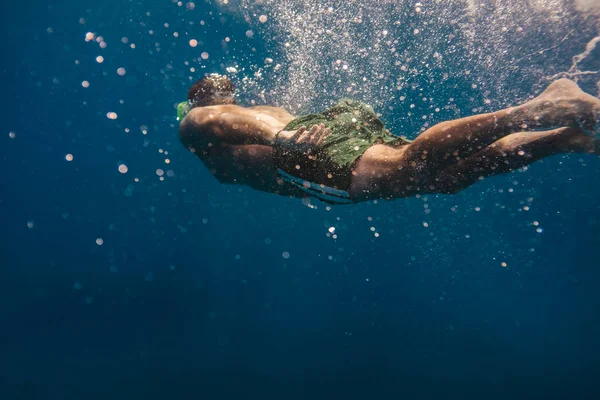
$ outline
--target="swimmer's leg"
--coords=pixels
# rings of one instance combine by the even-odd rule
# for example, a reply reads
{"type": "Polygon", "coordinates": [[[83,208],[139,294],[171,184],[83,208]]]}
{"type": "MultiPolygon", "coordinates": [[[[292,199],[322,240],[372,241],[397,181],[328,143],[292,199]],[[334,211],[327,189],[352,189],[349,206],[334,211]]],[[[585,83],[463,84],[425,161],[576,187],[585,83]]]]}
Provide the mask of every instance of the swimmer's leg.
{"type": "Polygon", "coordinates": [[[541,95],[522,105],[491,113],[478,115],[441,123],[434,126],[423,133],[408,147],[404,156],[418,168],[429,174],[444,169],[478,152],[498,140],[515,132],[555,128],[561,126],[580,127],[590,132],[600,121],[600,100],[583,92],[572,80],[560,79],[549,86],[541,95]]]}
{"type": "Polygon", "coordinates": [[[472,155],[441,171],[436,177],[431,187],[434,192],[449,193],[455,193],[477,182],[485,177],[505,173],[523,167],[548,156],[565,153],[583,153],[600,155],[600,140],[590,137],[578,128],[565,127],[553,130],[540,132],[522,132],[510,134],[472,155]]]}

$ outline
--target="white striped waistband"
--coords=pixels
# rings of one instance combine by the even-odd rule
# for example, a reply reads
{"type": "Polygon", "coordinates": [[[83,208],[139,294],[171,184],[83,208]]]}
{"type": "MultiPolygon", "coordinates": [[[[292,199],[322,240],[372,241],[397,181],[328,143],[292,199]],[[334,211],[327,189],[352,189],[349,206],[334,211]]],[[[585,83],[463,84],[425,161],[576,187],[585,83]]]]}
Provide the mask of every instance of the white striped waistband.
{"type": "Polygon", "coordinates": [[[325,202],[336,204],[351,204],[353,203],[348,192],[343,190],[332,188],[321,184],[317,184],[292,176],[281,169],[277,168],[278,173],[284,181],[291,184],[310,195],[316,197],[325,202]]]}

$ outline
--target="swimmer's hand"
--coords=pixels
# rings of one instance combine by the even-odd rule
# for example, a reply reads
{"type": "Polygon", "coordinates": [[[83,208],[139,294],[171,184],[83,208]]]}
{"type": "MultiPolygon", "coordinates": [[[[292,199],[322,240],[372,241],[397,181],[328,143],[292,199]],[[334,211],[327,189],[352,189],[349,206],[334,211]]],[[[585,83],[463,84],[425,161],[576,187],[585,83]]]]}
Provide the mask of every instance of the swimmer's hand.
{"type": "Polygon", "coordinates": [[[308,156],[313,156],[317,154],[320,147],[331,132],[329,128],[325,128],[324,124],[312,126],[309,131],[306,126],[302,126],[296,131],[281,131],[278,136],[278,145],[280,146],[286,151],[296,154],[302,154],[308,156]]]}

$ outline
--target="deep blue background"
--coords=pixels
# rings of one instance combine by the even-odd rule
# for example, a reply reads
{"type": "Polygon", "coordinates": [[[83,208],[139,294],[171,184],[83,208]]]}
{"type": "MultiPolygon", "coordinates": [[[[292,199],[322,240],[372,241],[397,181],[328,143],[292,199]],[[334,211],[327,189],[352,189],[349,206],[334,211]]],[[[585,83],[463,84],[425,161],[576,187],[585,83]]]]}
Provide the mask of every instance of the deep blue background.
{"type": "MultiPolygon", "coordinates": [[[[231,36],[230,53],[245,55],[245,62],[263,58],[260,36],[248,42],[245,23],[227,15],[224,22],[210,4],[198,4],[192,14],[168,2],[58,1],[49,5],[41,0],[3,5],[1,45],[3,94],[0,140],[0,266],[0,399],[14,399],[379,398],[506,398],[597,398],[600,369],[599,321],[600,159],[577,155],[549,158],[522,172],[491,178],[455,196],[432,196],[327,209],[320,203],[315,210],[293,200],[218,183],[177,140],[173,104],[185,97],[189,36],[205,42],[197,49],[212,54],[200,72],[223,71],[213,55],[223,54],[222,37],[231,36]],[[95,31],[108,42],[107,50],[83,40],[86,32],[95,31]],[[172,169],[176,175],[159,182],[155,169],[172,169]],[[124,35],[138,46],[134,50],[119,41],[124,35]],[[175,41],[172,31],[195,33],[175,41]],[[335,226],[338,239],[325,236],[330,226],[335,226]],[[127,175],[116,171],[121,162],[129,166],[127,175]],[[108,111],[118,112],[117,121],[105,118],[108,111]],[[123,78],[115,73],[121,65],[128,70],[123,78]],[[169,166],[158,149],[168,150],[169,166]],[[81,88],[81,80],[90,80],[89,89],[81,88]],[[67,153],[75,155],[72,163],[64,160],[67,153]],[[104,64],[94,61],[102,53],[104,64]],[[539,221],[542,233],[531,222],[539,221]]],[[[466,111],[472,107],[465,92],[453,94],[466,111]]]]}

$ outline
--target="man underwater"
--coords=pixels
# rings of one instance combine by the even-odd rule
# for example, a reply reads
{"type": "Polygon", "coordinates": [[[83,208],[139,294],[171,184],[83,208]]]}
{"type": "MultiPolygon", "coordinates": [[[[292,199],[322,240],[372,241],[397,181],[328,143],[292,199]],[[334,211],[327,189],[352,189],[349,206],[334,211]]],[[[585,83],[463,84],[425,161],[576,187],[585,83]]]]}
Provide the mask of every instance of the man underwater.
{"type": "Polygon", "coordinates": [[[407,197],[427,193],[454,194],[486,177],[515,170],[548,156],[565,153],[588,153],[600,155],[600,140],[593,137],[600,127],[600,99],[585,93],[573,82],[567,79],[556,80],[539,96],[521,105],[494,112],[439,123],[425,131],[412,141],[391,134],[369,106],[354,100],[343,99],[324,112],[296,117],[281,108],[265,106],[243,107],[234,104],[234,85],[226,76],[212,74],[194,83],[188,91],[188,101],[178,105],[178,114],[181,121],[179,132],[181,142],[204,162],[214,176],[222,183],[244,184],[258,190],[294,197],[316,197],[330,204],[346,204],[381,198],[387,199],[407,197]]]}

